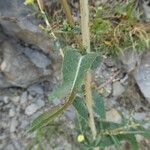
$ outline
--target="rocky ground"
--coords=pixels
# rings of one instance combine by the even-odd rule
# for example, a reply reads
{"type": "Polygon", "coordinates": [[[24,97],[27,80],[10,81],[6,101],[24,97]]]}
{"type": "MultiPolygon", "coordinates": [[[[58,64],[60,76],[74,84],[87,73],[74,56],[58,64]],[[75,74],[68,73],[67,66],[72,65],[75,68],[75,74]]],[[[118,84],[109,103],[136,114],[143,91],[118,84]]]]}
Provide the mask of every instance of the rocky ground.
{"type": "MultiPolygon", "coordinates": [[[[55,41],[39,30],[37,26],[40,22],[40,20],[35,19],[33,15],[29,15],[33,11],[22,3],[25,1],[15,0],[0,0],[0,121],[0,150],[26,150],[36,135],[26,133],[26,129],[33,119],[46,110],[51,107],[61,103],[61,100],[56,100],[52,102],[48,102],[48,93],[51,92],[55,85],[59,83],[61,75],[60,74],[60,57],[58,52],[53,52],[53,42],[55,41]]],[[[131,109],[133,112],[133,117],[139,120],[150,118],[150,51],[148,50],[141,54],[138,54],[133,51],[126,50],[124,54],[119,56],[117,61],[110,58],[104,57],[101,64],[99,66],[93,73],[100,93],[104,95],[105,104],[107,112],[107,120],[111,120],[116,122],[120,122],[121,118],[117,111],[118,110],[123,112],[126,117],[130,116],[131,109]]],[[[73,131],[75,114],[74,110],[71,106],[60,118],[59,116],[58,121],[61,125],[60,135],[55,134],[53,140],[46,143],[47,150],[78,150],[78,145],[76,142],[76,133],[73,131]]],[[[141,150],[150,150],[150,143],[141,137],[137,137],[141,146],[141,150]]],[[[35,144],[32,149],[37,149],[35,144]]]]}

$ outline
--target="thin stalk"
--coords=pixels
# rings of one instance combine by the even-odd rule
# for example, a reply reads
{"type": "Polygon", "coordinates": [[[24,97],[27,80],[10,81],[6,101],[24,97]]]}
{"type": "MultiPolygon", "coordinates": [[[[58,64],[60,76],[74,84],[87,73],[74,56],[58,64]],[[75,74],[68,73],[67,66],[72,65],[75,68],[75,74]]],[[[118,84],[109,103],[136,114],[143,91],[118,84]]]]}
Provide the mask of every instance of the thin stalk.
{"type": "MultiPolygon", "coordinates": [[[[89,53],[90,51],[90,38],[89,21],[89,15],[88,0],[80,0],[81,18],[81,23],[82,39],[83,45],[86,49],[86,52],[89,53]]],[[[93,104],[91,88],[91,84],[92,80],[91,75],[91,71],[88,71],[86,75],[85,82],[85,89],[86,103],[89,114],[89,126],[90,126],[94,141],[96,139],[97,133],[94,120],[93,109],[93,104]]],[[[99,150],[99,148],[97,147],[95,148],[93,149],[95,150],[99,150]]]]}
{"type": "MultiPolygon", "coordinates": [[[[37,3],[41,13],[42,13],[43,17],[44,20],[47,26],[51,31],[51,34],[56,42],[58,42],[58,40],[53,31],[52,32],[52,28],[49,21],[47,16],[44,10],[44,5],[43,0],[37,0],[37,3]]],[[[61,47],[60,49],[60,52],[62,57],[64,57],[63,51],[61,47]]]]}
{"type": "MultiPolygon", "coordinates": [[[[75,23],[73,17],[72,17],[70,8],[68,4],[67,0],[60,0],[62,6],[67,19],[71,27],[74,27],[75,25],[75,23]]],[[[83,48],[80,36],[78,35],[74,35],[76,43],[78,44],[81,49],[83,49],[83,48]]]]}

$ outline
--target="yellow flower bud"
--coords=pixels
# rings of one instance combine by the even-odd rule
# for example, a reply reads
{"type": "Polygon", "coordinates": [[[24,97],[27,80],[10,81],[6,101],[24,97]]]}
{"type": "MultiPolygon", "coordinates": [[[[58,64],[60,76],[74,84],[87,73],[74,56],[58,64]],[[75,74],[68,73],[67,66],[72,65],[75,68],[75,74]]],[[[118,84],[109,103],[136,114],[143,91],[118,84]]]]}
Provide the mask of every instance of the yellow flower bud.
{"type": "Polygon", "coordinates": [[[77,140],[79,142],[83,142],[85,139],[83,134],[79,134],[81,135],[78,135],[77,140]]]}
{"type": "Polygon", "coordinates": [[[34,0],[25,0],[24,4],[27,5],[33,5],[34,4],[34,0]]]}

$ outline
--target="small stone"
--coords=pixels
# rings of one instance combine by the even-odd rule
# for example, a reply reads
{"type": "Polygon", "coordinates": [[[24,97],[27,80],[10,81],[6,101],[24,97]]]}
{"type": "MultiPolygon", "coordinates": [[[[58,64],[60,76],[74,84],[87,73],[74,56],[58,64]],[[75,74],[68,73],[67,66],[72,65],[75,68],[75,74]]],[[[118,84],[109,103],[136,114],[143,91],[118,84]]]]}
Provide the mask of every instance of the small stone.
{"type": "Polygon", "coordinates": [[[8,104],[9,100],[9,97],[8,96],[4,96],[3,100],[5,104],[8,104]]]}
{"type": "Polygon", "coordinates": [[[65,116],[70,120],[74,120],[75,118],[75,113],[72,107],[69,107],[64,113],[65,116]]]}
{"type": "Polygon", "coordinates": [[[31,95],[28,95],[28,100],[31,101],[35,98],[31,95]]]}
{"type": "Polygon", "coordinates": [[[116,97],[120,96],[125,90],[125,89],[121,84],[120,82],[114,82],[113,85],[113,96],[116,97]]]}
{"type": "Polygon", "coordinates": [[[146,115],[144,112],[140,113],[138,112],[133,115],[134,119],[135,119],[140,121],[145,119],[146,115]]]}
{"type": "Polygon", "coordinates": [[[139,142],[144,140],[144,137],[141,135],[137,134],[136,136],[136,140],[139,142]]]}
{"type": "Polygon", "coordinates": [[[146,20],[149,21],[150,21],[150,11],[149,7],[150,9],[149,4],[150,2],[147,0],[145,0],[143,4],[144,13],[146,17],[146,20]]]}
{"type": "Polygon", "coordinates": [[[112,98],[106,98],[104,102],[107,110],[109,110],[113,108],[116,104],[116,98],[114,97],[110,97],[112,98]]]}
{"type": "Polygon", "coordinates": [[[38,109],[37,105],[36,104],[32,104],[28,106],[25,110],[25,114],[29,116],[33,115],[38,109]]]}
{"type": "Polygon", "coordinates": [[[5,134],[1,134],[0,136],[0,140],[6,139],[7,137],[7,135],[5,134]]]}
{"type": "Polygon", "coordinates": [[[150,129],[150,124],[148,123],[146,123],[142,126],[146,129],[150,129]]]}
{"type": "Polygon", "coordinates": [[[121,123],[122,119],[120,115],[116,109],[112,109],[108,111],[106,111],[106,120],[111,122],[120,123],[121,123]]]}
{"type": "Polygon", "coordinates": [[[30,58],[30,59],[37,67],[41,68],[45,68],[51,64],[51,62],[50,58],[43,53],[35,50],[29,49],[31,48],[26,48],[24,51],[25,55],[30,58]]]}
{"type": "Polygon", "coordinates": [[[41,94],[42,95],[44,93],[43,88],[39,85],[33,85],[29,87],[28,90],[31,95],[41,94]]]}
{"type": "Polygon", "coordinates": [[[19,96],[15,96],[11,98],[12,102],[15,104],[17,104],[19,102],[20,98],[19,96]]]}
{"type": "Polygon", "coordinates": [[[20,127],[20,128],[25,129],[29,123],[27,120],[22,120],[20,127]]]}
{"type": "Polygon", "coordinates": [[[22,145],[19,140],[13,139],[12,142],[16,150],[21,150],[22,149],[22,145]]]}
{"type": "Polygon", "coordinates": [[[146,51],[143,55],[142,58],[141,63],[135,70],[133,74],[137,84],[138,85],[141,92],[148,102],[150,102],[150,51],[146,51]]]}
{"type": "Polygon", "coordinates": [[[53,100],[53,104],[56,106],[59,104],[61,104],[61,100],[56,98],[56,99],[53,100]]]}
{"type": "Polygon", "coordinates": [[[9,111],[9,117],[14,117],[16,113],[15,110],[16,109],[11,108],[9,111]]]}
{"type": "Polygon", "coordinates": [[[6,146],[5,149],[6,150],[15,150],[14,146],[11,144],[10,144],[6,146]]]}
{"type": "Polygon", "coordinates": [[[10,126],[10,133],[12,133],[16,131],[16,126],[17,128],[18,123],[16,119],[17,118],[12,118],[10,126]]]}
{"type": "MultiPolygon", "coordinates": [[[[136,68],[136,65],[140,63],[141,59],[141,55],[142,54],[138,53],[132,49],[127,49],[123,52],[125,53],[120,53],[120,56],[119,54],[118,59],[119,59],[121,63],[120,66],[122,64],[121,68],[125,69],[127,71],[125,72],[130,72],[136,68]]],[[[118,64],[119,66],[119,61],[118,64]]]]}
{"type": "Polygon", "coordinates": [[[20,104],[26,104],[28,99],[28,95],[26,91],[24,92],[23,92],[20,98],[20,104]]]}
{"type": "Polygon", "coordinates": [[[36,104],[38,108],[39,109],[45,106],[45,104],[44,100],[38,99],[36,102],[36,104]]]}

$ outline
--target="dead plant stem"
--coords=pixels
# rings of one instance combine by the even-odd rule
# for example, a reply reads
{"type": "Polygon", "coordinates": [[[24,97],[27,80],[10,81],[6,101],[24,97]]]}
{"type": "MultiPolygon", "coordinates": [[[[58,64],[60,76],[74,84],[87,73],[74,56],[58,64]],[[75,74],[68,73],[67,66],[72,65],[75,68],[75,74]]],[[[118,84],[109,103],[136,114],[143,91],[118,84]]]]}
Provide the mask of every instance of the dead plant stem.
{"type": "MultiPolygon", "coordinates": [[[[88,0],[80,0],[80,5],[81,9],[80,7],[81,13],[81,23],[82,39],[83,45],[86,49],[87,53],[91,52],[90,51],[90,39],[89,22],[89,9],[88,0]]],[[[97,133],[94,120],[93,108],[93,104],[91,88],[91,84],[92,80],[91,75],[91,71],[89,70],[86,75],[85,82],[85,89],[86,103],[89,114],[89,126],[90,126],[94,141],[96,138],[97,133]]],[[[95,148],[93,149],[95,150],[99,150],[99,148],[97,147],[95,148]]]]}

